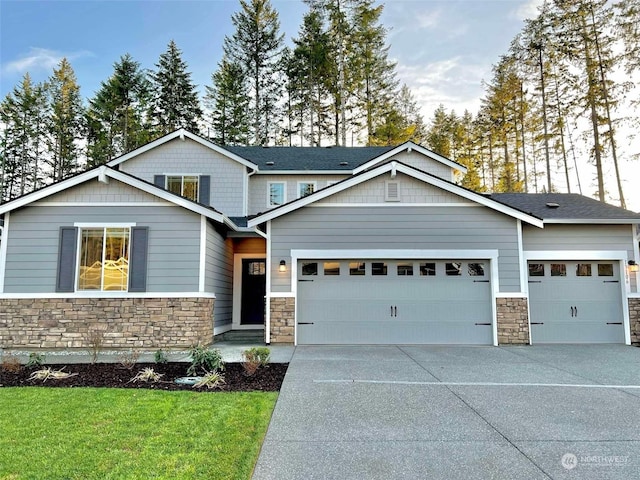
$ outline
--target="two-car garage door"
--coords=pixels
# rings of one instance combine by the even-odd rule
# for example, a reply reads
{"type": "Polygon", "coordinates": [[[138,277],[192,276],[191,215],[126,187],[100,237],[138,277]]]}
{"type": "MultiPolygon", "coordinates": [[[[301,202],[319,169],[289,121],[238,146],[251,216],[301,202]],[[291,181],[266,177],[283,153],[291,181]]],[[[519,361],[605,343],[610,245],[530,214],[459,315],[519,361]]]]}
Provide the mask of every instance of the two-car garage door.
{"type": "Polygon", "coordinates": [[[490,271],[489,260],[431,260],[401,259],[377,260],[342,259],[338,260],[300,260],[297,266],[297,344],[490,344],[493,340],[490,271]]]}

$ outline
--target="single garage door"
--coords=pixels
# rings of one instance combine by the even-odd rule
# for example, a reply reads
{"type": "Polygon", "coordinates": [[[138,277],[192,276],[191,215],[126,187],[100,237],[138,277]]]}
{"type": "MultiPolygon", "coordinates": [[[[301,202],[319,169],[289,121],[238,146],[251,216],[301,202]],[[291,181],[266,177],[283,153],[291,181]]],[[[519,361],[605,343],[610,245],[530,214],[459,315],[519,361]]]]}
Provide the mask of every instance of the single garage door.
{"type": "Polygon", "coordinates": [[[587,261],[528,261],[530,314],[532,343],[624,343],[624,336],[621,283],[619,262],[587,261]]]}
{"type": "Polygon", "coordinates": [[[298,265],[297,318],[297,340],[299,344],[492,344],[492,317],[489,260],[356,260],[301,260],[298,265]]]}

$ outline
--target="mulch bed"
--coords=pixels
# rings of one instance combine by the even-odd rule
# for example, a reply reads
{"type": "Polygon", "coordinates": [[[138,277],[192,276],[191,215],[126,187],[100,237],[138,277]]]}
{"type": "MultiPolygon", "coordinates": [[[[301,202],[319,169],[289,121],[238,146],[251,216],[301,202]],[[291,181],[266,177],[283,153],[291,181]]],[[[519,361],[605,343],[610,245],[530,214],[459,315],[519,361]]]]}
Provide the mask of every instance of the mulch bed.
{"type": "Polygon", "coordinates": [[[225,384],[215,390],[211,390],[205,387],[197,389],[189,385],[181,385],[174,382],[176,378],[187,376],[188,363],[169,363],[164,364],[148,363],[138,363],[132,369],[128,369],[119,364],[109,363],[57,365],[46,365],[56,371],[64,367],[63,372],[78,374],[65,379],[53,380],[28,380],[33,372],[44,367],[28,367],[22,366],[18,372],[9,372],[0,368],[0,387],[38,386],[55,387],[101,387],[143,389],[166,390],[184,390],[209,392],[216,391],[279,391],[288,365],[274,363],[258,369],[253,376],[248,376],[240,363],[227,363],[224,372],[225,384]],[[144,368],[153,368],[155,372],[163,374],[161,381],[155,383],[147,382],[134,382],[130,380],[144,368]]]}

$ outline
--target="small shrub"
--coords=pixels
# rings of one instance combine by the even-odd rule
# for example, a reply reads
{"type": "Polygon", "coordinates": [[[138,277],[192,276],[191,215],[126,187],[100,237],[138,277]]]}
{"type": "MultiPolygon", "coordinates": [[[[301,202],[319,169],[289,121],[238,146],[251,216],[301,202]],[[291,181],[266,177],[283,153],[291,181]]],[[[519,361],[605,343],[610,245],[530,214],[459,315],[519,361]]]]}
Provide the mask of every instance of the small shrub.
{"type": "Polygon", "coordinates": [[[159,381],[163,375],[158,373],[152,368],[145,368],[136,374],[130,381],[135,382],[141,381],[146,382],[152,382],[154,383],[159,381]]]}
{"type": "Polygon", "coordinates": [[[243,360],[242,365],[246,374],[250,376],[254,375],[258,368],[262,367],[268,364],[270,360],[270,350],[266,347],[255,347],[245,350],[242,354],[243,360]]]}
{"type": "Polygon", "coordinates": [[[44,363],[45,356],[43,354],[39,354],[32,351],[29,355],[29,359],[27,363],[26,364],[27,367],[39,367],[43,365],[44,363]]]}
{"type": "Polygon", "coordinates": [[[209,389],[221,388],[225,384],[224,375],[219,372],[208,372],[197,382],[193,386],[193,388],[199,388],[206,387],[209,389]]]}
{"type": "Polygon", "coordinates": [[[91,356],[91,363],[94,364],[97,362],[98,354],[102,351],[104,342],[105,332],[104,330],[95,329],[88,332],[87,338],[87,342],[89,346],[89,352],[91,356]]]}
{"type": "Polygon", "coordinates": [[[121,354],[118,357],[119,362],[122,367],[129,370],[133,369],[137,363],[140,356],[140,352],[136,350],[130,350],[129,352],[121,354]]]}
{"type": "Polygon", "coordinates": [[[191,363],[187,371],[187,375],[192,376],[196,376],[200,372],[207,374],[224,370],[224,362],[222,358],[221,353],[217,348],[212,350],[200,345],[190,348],[191,363]]]}
{"type": "Polygon", "coordinates": [[[154,355],[154,359],[155,363],[160,364],[164,364],[168,362],[168,359],[165,353],[162,349],[158,349],[155,353],[154,355]]]}
{"type": "Polygon", "coordinates": [[[56,380],[61,379],[65,379],[78,374],[74,373],[63,372],[63,368],[59,370],[54,370],[49,367],[42,369],[33,372],[29,379],[30,380],[42,380],[43,383],[50,379],[56,380]]]}
{"type": "Polygon", "coordinates": [[[2,361],[1,366],[2,370],[9,373],[19,373],[21,369],[21,364],[19,358],[16,356],[7,354],[2,357],[2,361]]]}

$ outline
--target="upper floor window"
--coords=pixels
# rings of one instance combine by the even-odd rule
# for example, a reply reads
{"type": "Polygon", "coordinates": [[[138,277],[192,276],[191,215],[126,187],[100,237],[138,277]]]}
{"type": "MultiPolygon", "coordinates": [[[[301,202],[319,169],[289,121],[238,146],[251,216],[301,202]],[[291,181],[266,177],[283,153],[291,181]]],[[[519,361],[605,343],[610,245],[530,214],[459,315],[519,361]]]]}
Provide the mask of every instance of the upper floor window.
{"type": "Polygon", "coordinates": [[[298,198],[301,198],[311,194],[315,192],[316,188],[316,182],[298,182],[298,198]]]}
{"type": "Polygon", "coordinates": [[[286,201],[286,186],[284,182],[270,182],[268,185],[268,206],[276,206],[283,205],[286,201]]]}
{"type": "Polygon", "coordinates": [[[187,198],[193,201],[198,201],[199,177],[191,175],[168,175],[166,178],[166,189],[171,192],[187,198]]]}
{"type": "Polygon", "coordinates": [[[78,290],[121,291],[128,291],[130,231],[129,227],[116,227],[112,228],[106,227],[92,227],[80,229],[80,251],[78,265],[78,290]]]}

